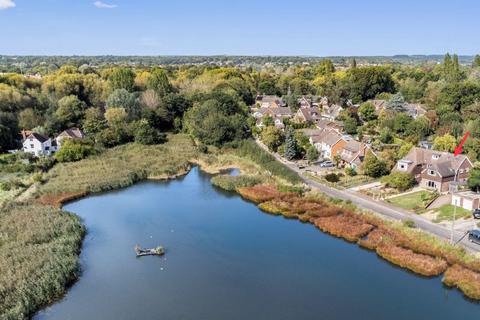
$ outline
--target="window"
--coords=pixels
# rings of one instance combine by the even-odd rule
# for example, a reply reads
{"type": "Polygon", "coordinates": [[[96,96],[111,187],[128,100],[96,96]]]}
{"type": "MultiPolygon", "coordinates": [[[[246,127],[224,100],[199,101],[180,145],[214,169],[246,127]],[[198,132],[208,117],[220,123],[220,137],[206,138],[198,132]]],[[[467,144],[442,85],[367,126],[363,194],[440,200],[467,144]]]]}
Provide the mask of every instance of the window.
{"type": "Polygon", "coordinates": [[[435,188],[436,186],[435,182],[431,181],[428,181],[427,186],[430,188],[435,188]]]}
{"type": "Polygon", "coordinates": [[[34,145],[32,144],[30,144],[30,148],[34,148],[34,145]]]}
{"type": "Polygon", "coordinates": [[[435,171],[433,170],[428,170],[428,174],[434,176],[435,176],[435,171]]]}
{"type": "Polygon", "coordinates": [[[46,152],[47,151],[51,148],[47,146],[45,148],[46,152]]]}

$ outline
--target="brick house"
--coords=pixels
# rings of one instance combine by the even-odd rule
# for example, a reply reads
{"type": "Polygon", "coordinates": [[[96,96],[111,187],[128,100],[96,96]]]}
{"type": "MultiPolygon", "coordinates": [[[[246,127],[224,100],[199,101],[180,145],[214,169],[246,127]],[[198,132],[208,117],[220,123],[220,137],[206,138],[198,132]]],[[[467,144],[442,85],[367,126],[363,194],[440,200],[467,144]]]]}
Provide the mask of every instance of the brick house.
{"type": "Polygon", "coordinates": [[[466,155],[459,155],[455,157],[452,153],[437,151],[414,147],[404,158],[398,161],[394,170],[400,172],[404,172],[412,174],[420,186],[429,189],[436,190],[439,192],[448,192],[449,186],[455,179],[457,173],[457,182],[465,182],[468,178],[468,174],[473,165],[466,155]]]}

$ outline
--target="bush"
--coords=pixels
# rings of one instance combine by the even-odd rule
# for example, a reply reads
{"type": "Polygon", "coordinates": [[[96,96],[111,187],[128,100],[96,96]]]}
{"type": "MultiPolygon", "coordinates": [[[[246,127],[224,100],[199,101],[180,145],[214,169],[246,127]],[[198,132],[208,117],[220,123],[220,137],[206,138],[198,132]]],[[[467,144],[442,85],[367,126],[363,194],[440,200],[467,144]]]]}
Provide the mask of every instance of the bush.
{"type": "Polygon", "coordinates": [[[347,167],[345,170],[345,174],[352,177],[357,175],[357,173],[355,169],[350,167],[347,167]]]}
{"type": "Polygon", "coordinates": [[[381,180],[386,186],[394,188],[400,191],[404,191],[410,189],[415,184],[415,180],[413,176],[407,173],[399,172],[394,172],[389,175],[384,177],[381,180]]]}
{"type": "Polygon", "coordinates": [[[408,228],[415,228],[416,226],[415,222],[414,221],[410,219],[405,219],[407,220],[404,220],[402,224],[404,224],[402,225],[408,228]]]}
{"type": "Polygon", "coordinates": [[[94,147],[80,140],[65,139],[62,143],[60,150],[55,154],[55,159],[60,162],[69,162],[78,161],[83,159],[94,153],[94,147]]]}
{"type": "Polygon", "coordinates": [[[165,142],[166,136],[158,130],[150,125],[147,120],[141,120],[134,123],[133,127],[134,139],[135,142],[145,145],[150,145],[157,144],[165,142]]]}
{"type": "Polygon", "coordinates": [[[338,175],[334,173],[332,173],[325,175],[324,179],[325,178],[328,182],[334,183],[339,181],[340,179],[338,175]]]}
{"type": "Polygon", "coordinates": [[[251,176],[246,176],[242,175],[238,176],[222,175],[217,175],[210,180],[213,185],[228,191],[234,191],[238,188],[245,187],[251,187],[255,185],[259,184],[263,182],[259,177],[251,176]]]}

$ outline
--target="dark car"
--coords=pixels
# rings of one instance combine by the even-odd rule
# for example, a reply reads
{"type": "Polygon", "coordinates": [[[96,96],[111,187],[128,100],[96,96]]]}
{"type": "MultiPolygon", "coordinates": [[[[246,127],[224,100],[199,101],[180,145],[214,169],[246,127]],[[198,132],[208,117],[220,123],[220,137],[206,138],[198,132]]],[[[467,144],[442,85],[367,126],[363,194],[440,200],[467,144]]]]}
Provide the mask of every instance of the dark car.
{"type": "Polygon", "coordinates": [[[474,219],[480,219],[480,209],[475,209],[474,211],[473,209],[472,216],[473,214],[474,219]]]}
{"type": "Polygon", "coordinates": [[[474,242],[472,243],[480,244],[480,230],[470,230],[468,236],[469,241],[474,242]]]}

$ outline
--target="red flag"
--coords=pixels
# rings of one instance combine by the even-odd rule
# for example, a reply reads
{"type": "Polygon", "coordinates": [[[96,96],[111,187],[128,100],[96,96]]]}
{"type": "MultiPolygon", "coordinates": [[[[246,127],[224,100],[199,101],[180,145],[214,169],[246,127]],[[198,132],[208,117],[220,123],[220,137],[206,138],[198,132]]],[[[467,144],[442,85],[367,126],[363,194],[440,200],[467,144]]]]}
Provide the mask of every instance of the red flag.
{"type": "Polygon", "coordinates": [[[470,134],[469,131],[467,131],[457,147],[455,148],[454,155],[455,156],[459,155],[461,152],[462,154],[463,146],[469,135],[470,134]]]}

